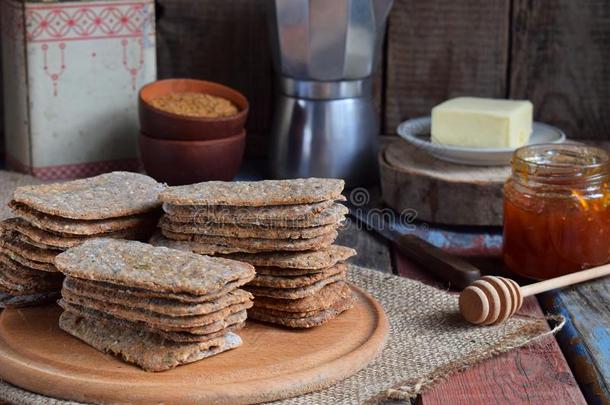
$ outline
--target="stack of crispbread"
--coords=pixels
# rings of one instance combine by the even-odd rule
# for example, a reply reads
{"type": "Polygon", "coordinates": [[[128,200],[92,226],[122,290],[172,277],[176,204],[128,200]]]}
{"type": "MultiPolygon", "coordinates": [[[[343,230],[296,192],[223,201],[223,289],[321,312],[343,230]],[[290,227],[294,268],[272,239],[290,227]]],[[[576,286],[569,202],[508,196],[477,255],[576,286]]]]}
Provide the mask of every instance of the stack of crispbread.
{"type": "Polygon", "coordinates": [[[115,172],[85,179],[62,183],[19,187],[15,191],[9,206],[18,217],[5,220],[0,223],[0,307],[16,307],[39,304],[56,298],[60,290],[62,277],[53,264],[55,256],[68,248],[78,245],[89,239],[102,236],[107,237],[145,240],[150,237],[160,214],[158,194],[164,187],[151,178],[140,174],[124,172],[115,172]]]}
{"type": "Polygon", "coordinates": [[[240,345],[242,340],[234,332],[242,327],[246,319],[246,310],[252,306],[252,294],[238,288],[252,279],[255,275],[254,266],[233,260],[204,256],[133,241],[100,238],[88,241],[57,256],[55,261],[58,269],[66,275],[60,303],[64,310],[60,318],[60,328],[100,350],[114,354],[149,371],[162,371],[211,356],[240,345]]]}
{"type": "Polygon", "coordinates": [[[344,261],[356,253],[353,249],[332,245],[337,235],[337,229],[345,218],[348,209],[335,201],[343,199],[342,192],[344,185],[343,180],[310,178],[290,180],[271,180],[256,182],[210,182],[169,188],[159,195],[165,212],[160,222],[161,234],[152,238],[151,243],[204,254],[220,255],[253,264],[257,270],[257,277],[244,288],[255,295],[255,303],[250,313],[250,318],[291,327],[314,327],[332,319],[352,305],[351,292],[345,281],[347,266],[344,261]]]}

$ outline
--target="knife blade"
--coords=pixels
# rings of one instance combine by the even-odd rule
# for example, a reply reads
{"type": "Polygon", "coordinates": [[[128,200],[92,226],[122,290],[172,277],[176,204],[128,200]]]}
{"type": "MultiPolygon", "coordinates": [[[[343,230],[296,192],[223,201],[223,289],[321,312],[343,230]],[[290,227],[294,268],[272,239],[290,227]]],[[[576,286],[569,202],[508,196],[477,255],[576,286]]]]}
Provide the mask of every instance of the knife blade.
{"type": "Polygon", "coordinates": [[[415,226],[407,215],[403,215],[396,221],[396,213],[389,209],[368,208],[354,205],[348,203],[349,214],[369,230],[373,230],[394,244],[399,251],[422,268],[438,278],[448,283],[451,287],[464,288],[481,277],[481,272],[477,267],[459,257],[450,254],[420,238],[412,233],[415,226]],[[388,222],[388,218],[394,220],[388,222]]]}

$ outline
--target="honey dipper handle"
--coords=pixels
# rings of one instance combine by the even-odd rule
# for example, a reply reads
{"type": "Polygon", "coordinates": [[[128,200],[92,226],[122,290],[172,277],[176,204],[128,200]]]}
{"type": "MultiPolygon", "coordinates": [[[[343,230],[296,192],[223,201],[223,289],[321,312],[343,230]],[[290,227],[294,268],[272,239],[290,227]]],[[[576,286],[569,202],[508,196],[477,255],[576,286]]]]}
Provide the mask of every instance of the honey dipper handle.
{"type": "Polygon", "coordinates": [[[525,286],[520,288],[521,292],[524,297],[534,295],[540,293],[590,280],[601,277],[610,275],[610,264],[604,265],[573,273],[525,286]]]}

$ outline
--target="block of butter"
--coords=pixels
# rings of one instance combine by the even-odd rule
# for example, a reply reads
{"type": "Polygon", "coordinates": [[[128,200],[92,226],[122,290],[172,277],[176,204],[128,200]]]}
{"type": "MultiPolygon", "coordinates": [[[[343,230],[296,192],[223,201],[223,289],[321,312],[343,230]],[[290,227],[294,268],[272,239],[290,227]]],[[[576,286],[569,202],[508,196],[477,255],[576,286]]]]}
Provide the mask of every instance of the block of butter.
{"type": "Polygon", "coordinates": [[[456,146],[475,148],[514,148],[522,146],[527,143],[532,130],[533,114],[533,106],[530,101],[480,98],[470,97],[460,97],[445,101],[432,109],[431,139],[433,143],[456,146]]]}

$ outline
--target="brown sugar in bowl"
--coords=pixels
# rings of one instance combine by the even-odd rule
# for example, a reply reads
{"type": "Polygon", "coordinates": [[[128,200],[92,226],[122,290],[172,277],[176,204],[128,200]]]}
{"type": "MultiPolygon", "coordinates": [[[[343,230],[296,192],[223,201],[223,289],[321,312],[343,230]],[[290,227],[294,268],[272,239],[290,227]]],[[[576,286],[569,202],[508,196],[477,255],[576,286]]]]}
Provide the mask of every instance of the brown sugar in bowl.
{"type": "Polygon", "coordinates": [[[141,131],[151,137],[161,139],[186,140],[208,140],[225,138],[239,134],[244,127],[249,108],[248,100],[239,92],[226,86],[217,83],[192,79],[167,79],[149,83],[141,88],[138,98],[140,126],[141,131]],[[174,93],[184,93],[187,92],[202,93],[226,99],[237,107],[238,113],[233,115],[213,118],[182,115],[161,110],[150,104],[153,99],[174,93]]]}
{"type": "Polygon", "coordinates": [[[238,134],[227,138],[211,140],[189,141],[170,140],[154,138],[140,132],[139,141],[140,158],[146,173],[158,181],[173,185],[181,185],[213,180],[231,181],[237,173],[241,164],[245,147],[246,132],[243,130],[238,134]]]}

